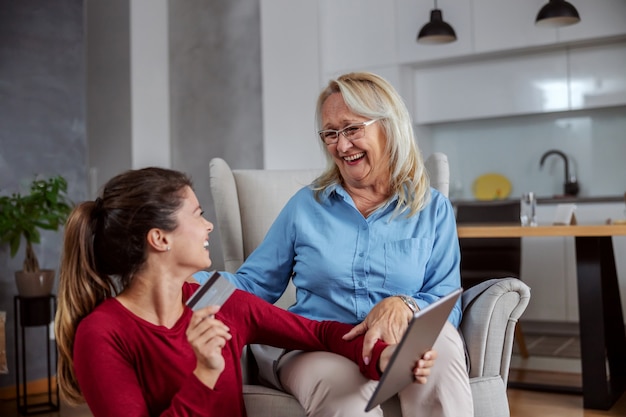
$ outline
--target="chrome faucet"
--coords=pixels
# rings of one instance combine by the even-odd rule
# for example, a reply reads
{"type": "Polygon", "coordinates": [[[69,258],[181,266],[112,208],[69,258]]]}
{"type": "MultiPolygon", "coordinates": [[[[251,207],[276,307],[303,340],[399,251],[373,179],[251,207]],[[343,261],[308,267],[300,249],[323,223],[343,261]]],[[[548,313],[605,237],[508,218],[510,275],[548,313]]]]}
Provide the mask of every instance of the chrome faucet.
{"type": "Polygon", "coordinates": [[[564,195],[571,196],[576,196],[579,191],[579,185],[574,175],[570,176],[569,167],[569,162],[567,156],[562,152],[558,150],[553,150],[546,151],[542,156],[540,162],[540,168],[542,168],[546,158],[553,154],[560,156],[564,162],[565,175],[564,190],[564,195]]]}

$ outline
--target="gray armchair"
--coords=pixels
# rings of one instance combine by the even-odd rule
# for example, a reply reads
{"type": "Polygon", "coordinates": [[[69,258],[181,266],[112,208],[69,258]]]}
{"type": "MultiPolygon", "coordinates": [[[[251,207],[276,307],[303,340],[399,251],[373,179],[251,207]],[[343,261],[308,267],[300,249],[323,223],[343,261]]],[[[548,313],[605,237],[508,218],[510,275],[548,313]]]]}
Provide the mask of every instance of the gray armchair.
{"type": "MultiPolygon", "coordinates": [[[[530,289],[522,281],[512,278],[504,278],[484,282],[466,291],[463,295],[463,317],[460,328],[466,343],[471,387],[474,399],[475,417],[506,417],[510,415],[506,391],[515,327],[519,318],[527,306],[530,298],[530,289]]],[[[308,184],[319,174],[319,170],[232,170],[224,160],[216,158],[210,161],[211,191],[216,211],[216,227],[220,234],[226,270],[234,273],[247,257],[263,239],[272,222],[290,197],[300,188],[308,184]]],[[[245,353],[242,362],[244,369],[244,397],[249,417],[296,417],[305,415],[304,410],[291,395],[255,384],[250,358],[245,353]]],[[[426,162],[432,185],[446,195],[448,191],[449,170],[446,155],[436,152],[426,162]]],[[[398,399],[394,397],[382,405],[385,415],[401,417],[398,399]]],[[[295,290],[291,285],[276,304],[286,309],[295,298],[295,290]]]]}

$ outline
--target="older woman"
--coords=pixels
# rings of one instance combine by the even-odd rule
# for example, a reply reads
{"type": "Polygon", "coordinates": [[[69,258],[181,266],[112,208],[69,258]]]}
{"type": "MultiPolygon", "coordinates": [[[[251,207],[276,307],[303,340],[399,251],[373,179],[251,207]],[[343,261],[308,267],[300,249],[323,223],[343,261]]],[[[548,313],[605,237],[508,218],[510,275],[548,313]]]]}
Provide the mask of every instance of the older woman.
{"type": "MultiPolygon", "coordinates": [[[[318,138],[328,159],[327,169],[309,186],[296,193],[281,212],[262,243],[235,274],[224,274],[240,287],[274,303],[292,278],[297,290],[297,301],[289,310],[316,320],[336,320],[357,325],[345,338],[365,332],[364,359],[369,358],[372,346],[379,338],[392,344],[398,341],[414,311],[427,305],[461,286],[459,269],[460,257],[454,214],[449,200],[430,187],[422,156],[414,140],[411,120],[403,101],[391,85],[379,76],[369,73],[350,73],[333,80],[320,94],[317,105],[318,138]]],[[[365,405],[376,385],[362,376],[350,361],[326,351],[286,354],[280,361],[278,377],[283,388],[297,397],[309,416],[338,416],[383,415],[380,407],[365,415],[365,405]]],[[[461,318],[460,304],[456,305],[434,348],[439,354],[427,384],[411,386],[399,393],[403,416],[472,416],[473,406],[462,341],[457,329],[461,318]]]]}

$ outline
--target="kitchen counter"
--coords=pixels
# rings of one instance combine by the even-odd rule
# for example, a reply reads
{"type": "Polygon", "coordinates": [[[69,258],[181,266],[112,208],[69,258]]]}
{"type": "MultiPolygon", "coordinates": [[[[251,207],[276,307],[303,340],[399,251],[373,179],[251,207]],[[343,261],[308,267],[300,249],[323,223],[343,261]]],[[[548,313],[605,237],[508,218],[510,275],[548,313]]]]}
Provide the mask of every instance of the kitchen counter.
{"type": "Polygon", "coordinates": [[[621,196],[606,196],[584,197],[561,196],[545,197],[537,197],[537,204],[550,204],[573,203],[610,203],[617,202],[617,203],[626,201],[625,196],[621,196]]]}
{"type": "MultiPolygon", "coordinates": [[[[578,197],[567,196],[537,197],[537,204],[561,204],[574,203],[578,204],[595,203],[613,203],[626,202],[625,196],[621,195],[614,196],[610,196],[578,197]]],[[[454,199],[452,201],[453,205],[461,203],[464,204],[483,204],[487,201],[464,199],[454,199]]]]}

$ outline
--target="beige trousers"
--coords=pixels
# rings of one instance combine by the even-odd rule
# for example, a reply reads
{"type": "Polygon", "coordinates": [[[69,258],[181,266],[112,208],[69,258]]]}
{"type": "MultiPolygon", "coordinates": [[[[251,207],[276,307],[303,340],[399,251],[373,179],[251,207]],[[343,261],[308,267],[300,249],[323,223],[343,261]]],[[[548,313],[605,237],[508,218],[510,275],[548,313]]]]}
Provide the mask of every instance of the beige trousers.
{"type": "MultiPolygon", "coordinates": [[[[305,410],[308,417],[374,417],[383,416],[383,411],[380,406],[366,413],[365,407],[377,384],[361,375],[357,365],[344,357],[329,352],[293,352],[282,357],[278,366],[278,375],[284,389],[296,397],[305,410]]],[[[447,322],[434,347],[439,354],[426,385],[414,384],[406,388],[398,394],[403,417],[423,416],[436,417],[473,417],[473,405],[462,340],[456,328],[447,322]]]]}

